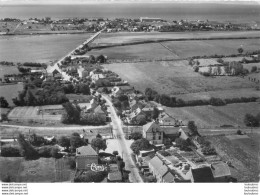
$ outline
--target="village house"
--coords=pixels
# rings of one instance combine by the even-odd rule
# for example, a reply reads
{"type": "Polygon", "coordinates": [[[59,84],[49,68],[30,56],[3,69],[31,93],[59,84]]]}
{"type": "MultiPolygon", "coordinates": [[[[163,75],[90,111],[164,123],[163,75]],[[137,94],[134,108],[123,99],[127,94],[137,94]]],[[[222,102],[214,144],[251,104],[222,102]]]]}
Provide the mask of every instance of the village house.
{"type": "Polygon", "coordinates": [[[77,170],[86,170],[90,169],[91,164],[93,163],[98,164],[98,155],[96,151],[90,146],[92,145],[86,145],[88,146],[83,146],[76,149],[76,158],[75,156],[76,162],[76,166],[77,170]]]}
{"type": "Polygon", "coordinates": [[[163,142],[163,132],[158,122],[153,122],[155,121],[151,122],[143,126],[143,137],[149,141],[153,144],[162,144],[163,142]]]}
{"type": "Polygon", "coordinates": [[[168,115],[168,114],[164,112],[158,115],[160,116],[158,118],[160,125],[165,126],[176,126],[176,119],[168,115]]]}
{"type": "Polygon", "coordinates": [[[172,173],[170,172],[168,168],[165,164],[158,156],[154,156],[149,162],[148,164],[149,168],[149,170],[156,179],[157,181],[157,183],[174,183],[174,177],[172,173]]]}

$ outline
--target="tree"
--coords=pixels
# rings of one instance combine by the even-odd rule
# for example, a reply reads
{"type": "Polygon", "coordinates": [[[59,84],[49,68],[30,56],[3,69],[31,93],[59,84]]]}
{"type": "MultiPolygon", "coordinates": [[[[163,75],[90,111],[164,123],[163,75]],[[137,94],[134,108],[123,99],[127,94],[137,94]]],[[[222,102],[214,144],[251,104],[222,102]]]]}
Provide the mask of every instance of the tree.
{"type": "Polygon", "coordinates": [[[257,71],[257,67],[255,66],[254,65],[251,69],[251,73],[253,73],[257,71]]]}
{"type": "Polygon", "coordinates": [[[244,122],[246,126],[254,127],[258,127],[259,126],[259,122],[258,119],[251,114],[246,114],[244,118],[244,122]]]}
{"type": "Polygon", "coordinates": [[[36,101],[35,97],[34,96],[31,91],[31,90],[28,89],[24,98],[26,105],[29,106],[35,105],[36,101]]]}
{"type": "Polygon", "coordinates": [[[113,155],[116,156],[119,154],[118,151],[113,151],[113,155]]]}
{"type": "Polygon", "coordinates": [[[223,63],[225,61],[221,58],[218,58],[217,61],[219,63],[223,63]]]}
{"type": "Polygon", "coordinates": [[[136,118],[136,122],[138,125],[142,125],[146,124],[146,119],[145,115],[138,115],[136,118]]]}
{"type": "Polygon", "coordinates": [[[94,138],[93,140],[92,138],[91,144],[92,148],[94,148],[97,152],[98,154],[99,152],[99,150],[102,150],[100,149],[105,150],[107,147],[106,142],[107,141],[101,138],[94,138]]]}
{"type": "Polygon", "coordinates": [[[44,145],[45,141],[43,137],[42,136],[38,136],[34,133],[29,136],[29,140],[30,144],[32,144],[34,146],[39,146],[44,145]]]}
{"type": "Polygon", "coordinates": [[[93,64],[96,63],[96,60],[94,56],[92,55],[90,55],[89,58],[89,63],[93,64]]]}
{"type": "Polygon", "coordinates": [[[176,138],[175,140],[176,146],[180,148],[180,150],[189,151],[190,151],[189,144],[188,142],[181,138],[176,138]]]}
{"type": "Polygon", "coordinates": [[[52,147],[51,151],[51,155],[52,157],[57,159],[63,156],[62,155],[62,154],[59,153],[59,149],[56,147],[52,147]]]}
{"type": "Polygon", "coordinates": [[[20,157],[20,151],[18,147],[6,146],[5,146],[1,148],[1,156],[6,157],[20,157]]]}
{"type": "Polygon", "coordinates": [[[237,53],[242,54],[244,50],[243,51],[243,47],[242,49],[241,47],[236,50],[239,52],[237,53]]]}
{"type": "Polygon", "coordinates": [[[80,87],[80,89],[79,89],[82,94],[85,95],[90,95],[90,89],[88,85],[86,84],[81,84],[80,87]]]}
{"type": "Polygon", "coordinates": [[[70,139],[69,138],[65,136],[61,136],[58,140],[58,144],[63,147],[65,147],[67,150],[70,146],[70,139]]]}
{"type": "Polygon", "coordinates": [[[106,59],[104,55],[99,55],[96,59],[97,62],[101,63],[105,63],[106,61],[106,59]]]}
{"type": "Polygon", "coordinates": [[[0,97],[0,107],[3,108],[8,108],[9,104],[5,98],[4,97],[0,97]]]}
{"type": "Polygon", "coordinates": [[[17,138],[20,148],[20,155],[25,157],[26,160],[31,160],[36,159],[38,158],[38,154],[37,152],[32,146],[29,142],[27,142],[22,134],[19,134],[18,139],[17,138]]]}
{"type": "Polygon", "coordinates": [[[64,108],[66,113],[64,115],[63,113],[62,122],[65,123],[76,123],[78,122],[80,118],[80,114],[81,110],[79,106],[76,104],[74,104],[70,102],[65,102],[67,103],[62,104],[64,108]]]}
{"type": "Polygon", "coordinates": [[[196,126],[194,121],[189,121],[188,124],[188,128],[191,132],[193,135],[198,135],[198,133],[197,126],[196,126]]]}
{"type": "Polygon", "coordinates": [[[76,148],[83,146],[85,143],[84,142],[79,135],[73,134],[75,135],[72,134],[70,138],[70,142],[71,148],[73,152],[77,149],[76,148]]]}
{"type": "Polygon", "coordinates": [[[141,133],[139,132],[132,132],[131,135],[130,135],[133,140],[137,140],[142,138],[143,137],[141,133]]]}
{"type": "Polygon", "coordinates": [[[156,120],[159,116],[160,113],[157,107],[154,107],[152,114],[152,119],[156,120]]]}
{"type": "Polygon", "coordinates": [[[74,182],[99,182],[103,181],[106,176],[107,176],[107,172],[105,171],[97,172],[91,171],[86,172],[84,175],[79,176],[74,179],[74,182]]]}
{"type": "Polygon", "coordinates": [[[154,148],[152,146],[147,139],[143,138],[141,139],[139,139],[133,142],[130,147],[135,154],[139,154],[140,150],[149,150],[154,148]]]}

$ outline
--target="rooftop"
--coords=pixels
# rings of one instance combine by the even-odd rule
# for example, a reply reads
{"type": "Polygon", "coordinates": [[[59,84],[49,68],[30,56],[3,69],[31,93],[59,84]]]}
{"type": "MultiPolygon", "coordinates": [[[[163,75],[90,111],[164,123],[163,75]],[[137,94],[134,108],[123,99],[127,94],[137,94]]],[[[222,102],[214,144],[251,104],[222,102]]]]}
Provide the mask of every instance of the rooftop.
{"type": "Polygon", "coordinates": [[[204,166],[199,168],[193,169],[191,169],[192,174],[193,176],[194,182],[201,182],[199,183],[206,182],[214,182],[214,179],[213,174],[210,167],[208,166],[204,166]]]}
{"type": "Polygon", "coordinates": [[[76,149],[76,156],[97,156],[97,152],[89,145],[85,146],[83,146],[76,149]]]}

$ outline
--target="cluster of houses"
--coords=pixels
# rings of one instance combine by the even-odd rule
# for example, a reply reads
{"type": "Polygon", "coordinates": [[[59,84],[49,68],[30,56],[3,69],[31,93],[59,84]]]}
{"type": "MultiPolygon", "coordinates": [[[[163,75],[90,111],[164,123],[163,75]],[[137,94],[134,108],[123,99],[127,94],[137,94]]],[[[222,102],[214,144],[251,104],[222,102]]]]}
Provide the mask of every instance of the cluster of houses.
{"type": "Polygon", "coordinates": [[[231,173],[228,165],[219,159],[210,161],[206,159],[203,155],[196,150],[186,151],[181,150],[177,147],[175,147],[175,142],[168,150],[163,147],[165,142],[167,138],[171,137],[180,138],[187,141],[191,142],[198,149],[200,146],[195,138],[191,137],[186,127],[177,128],[169,130],[166,130],[160,126],[158,122],[152,122],[143,126],[142,133],[143,137],[160,150],[156,151],[153,149],[149,151],[140,151],[139,155],[136,155],[136,160],[139,168],[144,175],[145,176],[153,176],[157,182],[162,183],[187,182],[226,182],[231,181],[231,173]]]}

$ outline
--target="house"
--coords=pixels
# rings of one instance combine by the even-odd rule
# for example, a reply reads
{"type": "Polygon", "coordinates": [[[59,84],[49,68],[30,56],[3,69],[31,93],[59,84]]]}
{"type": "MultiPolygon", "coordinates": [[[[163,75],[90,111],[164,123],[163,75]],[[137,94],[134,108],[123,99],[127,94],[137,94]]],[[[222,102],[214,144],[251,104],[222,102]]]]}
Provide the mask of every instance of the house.
{"type": "Polygon", "coordinates": [[[226,163],[222,162],[218,162],[220,163],[215,163],[211,165],[211,169],[214,177],[215,182],[228,182],[231,177],[231,173],[229,167],[226,163]]]}
{"type": "Polygon", "coordinates": [[[143,137],[145,138],[153,144],[162,144],[163,142],[163,132],[158,122],[153,122],[155,121],[151,122],[143,126],[143,137]]]}
{"type": "Polygon", "coordinates": [[[99,104],[94,110],[94,113],[98,115],[99,115],[99,117],[103,120],[101,121],[106,122],[106,117],[107,115],[105,111],[104,112],[99,104]]]}
{"type": "Polygon", "coordinates": [[[195,168],[191,168],[192,177],[191,175],[191,181],[197,183],[210,182],[214,182],[214,177],[211,169],[210,166],[200,166],[202,167],[195,168]]]}
{"type": "Polygon", "coordinates": [[[90,146],[92,145],[86,145],[88,146],[83,146],[76,149],[76,158],[75,156],[76,162],[76,168],[79,170],[85,170],[90,169],[91,164],[93,163],[98,164],[98,155],[96,151],[90,146]]]}
{"type": "Polygon", "coordinates": [[[91,77],[93,83],[94,81],[94,84],[97,80],[105,78],[106,77],[102,74],[93,74],[91,77]]]}
{"type": "Polygon", "coordinates": [[[87,109],[88,112],[90,112],[94,111],[95,108],[99,106],[99,104],[95,99],[94,97],[90,102],[90,104],[87,109]]]}
{"type": "Polygon", "coordinates": [[[129,105],[131,109],[131,111],[133,111],[137,109],[138,108],[143,109],[144,108],[146,104],[145,101],[141,100],[142,101],[133,100],[131,101],[130,101],[129,105]]]}
{"type": "Polygon", "coordinates": [[[164,112],[160,114],[158,118],[159,119],[159,123],[163,126],[176,126],[176,119],[168,115],[168,114],[164,112]]]}
{"type": "Polygon", "coordinates": [[[132,112],[128,117],[128,123],[134,123],[135,122],[137,117],[141,115],[142,115],[146,116],[144,112],[141,112],[143,111],[139,108],[138,108],[132,112]]]}
{"type": "Polygon", "coordinates": [[[80,78],[86,78],[88,75],[89,74],[87,70],[86,70],[82,67],[80,66],[77,70],[77,72],[80,78]]]}
{"type": "Polygon", "coordinates": [[[182,140],[189,141],[190,139],[190,137],[188,135],[187,130],[186,133],[184,129],[186,128],[180,128],[178,132],[179,132],[179,138],[184,139],[182,140]]]}
{"type": "Polygon", "coordinates": [[[157,156],[155,156],[148,162],[149,170],[152,174],[157,180],[157,183],[170,183],[174,182],[174,177],[162,160],[157,156]]]}

